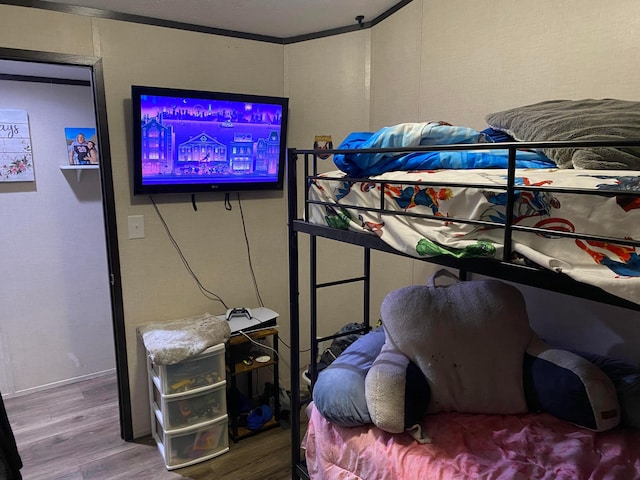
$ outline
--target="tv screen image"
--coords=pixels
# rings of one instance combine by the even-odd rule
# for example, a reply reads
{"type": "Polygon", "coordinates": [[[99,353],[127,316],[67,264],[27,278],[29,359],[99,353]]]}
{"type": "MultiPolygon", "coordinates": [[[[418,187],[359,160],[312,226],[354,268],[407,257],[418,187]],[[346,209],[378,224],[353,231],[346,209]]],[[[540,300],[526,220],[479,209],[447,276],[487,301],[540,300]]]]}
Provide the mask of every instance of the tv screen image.
{"type": "Polygon", "coordinates": [[[282,189],[286,155],[286,133],[288,110],[288,98],[154,87],[132,86],[132,104],[134,119],[134,194],[187,193],[214,191],[282,189]]]}

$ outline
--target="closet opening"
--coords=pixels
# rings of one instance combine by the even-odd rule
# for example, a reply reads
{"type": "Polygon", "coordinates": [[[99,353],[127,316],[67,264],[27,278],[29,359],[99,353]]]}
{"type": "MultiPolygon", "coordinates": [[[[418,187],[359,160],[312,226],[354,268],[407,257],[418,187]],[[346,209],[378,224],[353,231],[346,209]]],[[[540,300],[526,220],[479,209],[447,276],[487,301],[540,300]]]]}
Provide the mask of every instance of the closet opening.
{"type": "MultiPolygon", "coordinates": [[[[16,273],[15,281],[30,281],[23,291],[23,303],[33,304],[37,310],[31,314],[45,322],[39,327],[21,319],[21,306],[17,305],[13,316],[17,335],[0,328],[0,386],[15,387],[15,391],[28,391],[47,388],[47,381],[39,377],[38,368],[26,366],[32,373],[14,375],[6,365],[15,356],[24,355],[23,346],[32,343],[35,348],[38,335],[46,335],[46,342],[61,342],[57,358],[61,372],[57,372],[52,384],[68,382],[115,369],[117,380],[120,435],[123,440],[133,440],[130,394],[113,184],[102,61],[98,58],[36,51],[0,48],[0,83],[24,95],[25,102],[21,106],[16,96],[0,107],[0,124],[17,122],[24,136],[18,141],[0,138],[0,153],[15,150],[15,145],[24,150],[15,167],[9,174],[8,162],[2,161],[4,177],[0,183],[0,197],[20,205],[27,204],[23,224],[18,223],[13,232],[6,232],[7,239],[24,239],[28,247],[22,254],[22,265],[9,265],[13,272],[25,272],[36,267],[47,269],[36,276],[21,277],[16,273]],[[72,263],[86,261],[89,257],[101,264],[94,269],[96,284],[66,281],[74,276],[72,263]],[[81,133],[96,146],[92,161],[73,157],[71,136],[81,133]],[[83,218],[88,219],[87,232],[78,229],[78,240],[68,240],[63,230],[83,218]],[[92,325],[88,319],[92,300],[102,316],[92,325]],[[50,202],[44,195],[52,195],[62,206],[47,214],[46,209],[50,202]],[[16,335],[23,336],[21,352],[8,347],[16,335]],[[70,324],[60,328],[51,318],[56,311],[70,324]],[[31,229],[41,227],[43,223],[54,227],[52,236],[31,229]],[[39,102],[35,100],[49,88],[52,93],[39,102]],[[92,341],[97,345],[95,358],[91,358],[92,341]],[[97,331],[98,339],[89,339],[92,329],[97,331]],[[46,259],[38,259],[48,248],[50,252],[46,259]],[[87,93],[87,98],[78,98],[75,92],[87,93]],[[114,342],[104,342],[108,332],[114,342]],[[64,368],[71,372],[69,378],[65,378],[64,368]],[[75,104],[83,106],[74,112],[75,104]],[[69,309],[60,306],[66,301],[69,309]],[[89,208],[97,208],[93,215],[89,208]]],[[[48,359],[41,346],[38,362],[46,361],[56,368],[54,358],[48,359]]]]}

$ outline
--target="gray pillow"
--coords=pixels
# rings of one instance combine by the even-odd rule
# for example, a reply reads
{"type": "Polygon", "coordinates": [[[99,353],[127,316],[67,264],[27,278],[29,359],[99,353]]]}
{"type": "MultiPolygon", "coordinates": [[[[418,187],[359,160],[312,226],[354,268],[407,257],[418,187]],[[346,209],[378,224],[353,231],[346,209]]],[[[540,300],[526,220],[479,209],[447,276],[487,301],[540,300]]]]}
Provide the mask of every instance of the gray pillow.
{"type": "MultiPolygon", "coordinates": [[[[489,114],[485,119],[492,128],[505,132],[519,141],[562,141],[585,140],[640,140],[640,102],[611,99],[586,99],[582,100],[552,100],[489,114]]],[[[640,170],[640,147],[596,147],[591,148],[543,149],[544,154],[556,162],[559,168],[640,170]]]]}
{"type": "Polygon", "coordinates": [[[386,342],[417,365],[428,381],[430,388],[429,413],[452,411],[467,413],[514,414],[528,411],[523,386],[523,355],[532,336],[524,299],[519,290],[513,286],[497,280],[488,279],[460,282],[444,286],[412,285],[392,291],[384,299],[381,305],[381,317],[387,338],[386,342]]]}

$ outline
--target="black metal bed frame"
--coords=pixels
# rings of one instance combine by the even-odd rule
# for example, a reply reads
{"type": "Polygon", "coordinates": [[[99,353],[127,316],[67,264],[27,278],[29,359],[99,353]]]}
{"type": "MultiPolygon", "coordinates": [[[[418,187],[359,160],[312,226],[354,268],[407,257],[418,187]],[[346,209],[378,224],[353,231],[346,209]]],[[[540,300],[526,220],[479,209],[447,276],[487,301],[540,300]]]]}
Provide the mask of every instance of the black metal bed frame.
{"type": "MultiPolygon", "coordinates": [[[[471,272],[639,311],[640,303],[622,299],[599,288],[576,281],[562,273],[512,262],[512,235],[514,231],[545,233],[550,231],[540,228],[519,226],[512,223],[516,191],[543,191],[607,197],[621,194],[640,199],[640,191],[627,191],[600,189],[573,189],[515,185],[516,165],[516,150],[521,149],[612,147],[640,147],[640,140],[619,141],[533,142],[499,143],[410,147],[395,149],[321,150],[289,149],[287,177],[288,213],[290,329],[291,341],[291,459],[293,479],[310,479],[301,451],[300,411],[310,400],[301,400],[300,359],[299,256],[298,233],[310,235],[310,275],[309,308],[311,359],[317,359],[319,343],[341,336],[337,334],[318,338],[317,323],[317,293],[320,289],[348,283],[361,283],[363,290],[363,330],[370,329],[371,250],[376,250],[436,264],[459,270],[462,281],[471,272]],[[310,204],[325,204],[309,199],[306,186],[304,194],[304,217],[298,219],[298,155],[304,155],[304,186],[318,177],[318,161],[336,153],[408,153],[420,151],[477,150],[483,149],[505,149],[509,152],[507,178],[505,186],[494,186],[439,182],[414,182],[404,181],[396,183],[444,187],[463,186],[504,190],[507,195],[506,218],[505,223],[446,218],[422,214],[400,213],[412,217],[422,217],[451,222],[466,222],[503,230],[504,253],[501,260],[478,258],[456,258],[448,256],[417,258],[395,250],[375,235],[364,234],[308,223],[310,204]],[[317,283],[317,241],[319,237],[363,247],[362,275],[324,283],[317,283]]],[[[553,235],[640,247],[640,240],[553,231],[553,235]]],[[[365,181],[375,183],[383,190],[395,182],[356,178],[351,178],[353,182],[365,181]]],[[[380,207],[365,210],[397,214],[386,209],[382,193],[380,207]]],[[[316,361],[311,361],[309,369],[312,382],[317,376],[316,361]]],[[[341,205],[348,208],[363,209],[354,205],[341,205]]]]}

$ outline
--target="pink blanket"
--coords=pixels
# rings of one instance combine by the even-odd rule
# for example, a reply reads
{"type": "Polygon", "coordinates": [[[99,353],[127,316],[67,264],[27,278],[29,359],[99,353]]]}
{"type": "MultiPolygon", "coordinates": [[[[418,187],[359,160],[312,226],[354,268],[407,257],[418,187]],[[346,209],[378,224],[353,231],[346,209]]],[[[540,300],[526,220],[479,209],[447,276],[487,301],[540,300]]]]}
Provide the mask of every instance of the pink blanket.
{"type": "Polygon", "coordinates": [[[391,434],[369,426],[349,428],[335,426],[323,418],[313,405],[308,410],[310,420],[303,444],[306,451],[307,466],[311,479],[342,480],[360,479],[365,480],[481,480],[627,480],[640,479],[640,432],[627,430],[620,427],[603,433],[595,433],[570,424],[547,414],[489,415],[446,413],[429,416],[423,425],[432,440],[433,444],[419,444],[408,434],[391,434]]]}

